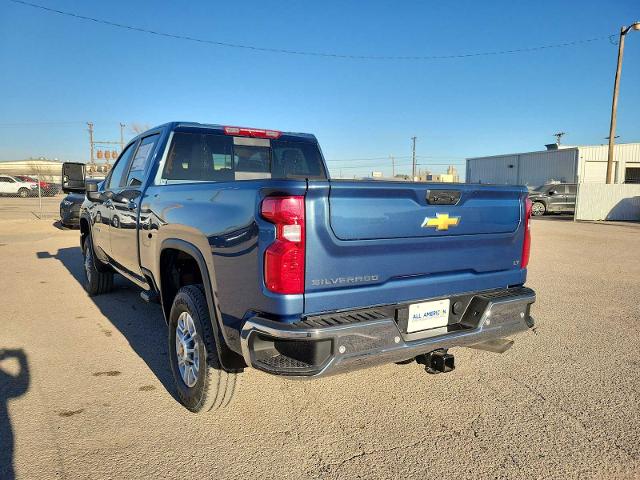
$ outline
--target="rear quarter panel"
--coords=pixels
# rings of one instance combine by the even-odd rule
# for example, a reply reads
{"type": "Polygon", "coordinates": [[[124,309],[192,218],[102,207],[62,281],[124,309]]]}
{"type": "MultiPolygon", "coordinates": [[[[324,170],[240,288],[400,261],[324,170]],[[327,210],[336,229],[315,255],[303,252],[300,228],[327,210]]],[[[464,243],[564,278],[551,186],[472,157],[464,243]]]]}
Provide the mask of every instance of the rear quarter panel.
{"type": "Polygon", "coordinates": [[[275,239],[275,229],[273,225],[261,219],[259,215],[260,203],[265,196],[276,194],[305,195],[306,181],[251,180],[220,183],[205,182],[150,186],[146,191],[141,203],[139,237],[141,266],[151,271],[156,279],[160,278],[160,260],[163,243],[169,239],[180,239],[195,245],[204,257],[211,282],[212,294],[223,333],[230,347],[239,352],[239,330],[244,317],[254,312],[267,312],[286,317],[299,316],[303,310],[303,295],[272,295],[264,286],[262,273],[264,248],[275,239]]]}

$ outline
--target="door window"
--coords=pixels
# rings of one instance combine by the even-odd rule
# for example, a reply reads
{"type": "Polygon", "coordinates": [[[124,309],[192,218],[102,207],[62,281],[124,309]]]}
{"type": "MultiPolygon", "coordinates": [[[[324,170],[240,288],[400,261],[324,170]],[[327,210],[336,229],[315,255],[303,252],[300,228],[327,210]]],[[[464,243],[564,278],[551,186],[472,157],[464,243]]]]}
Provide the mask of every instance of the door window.
{"type": "Polygon", "coordinates": [[[120,156],[111,171],[107,185],[107,190],[116,189],[124,185],[125,173],[134,150],[135,143],[128,146],[120,156]]]}
{"type": "Polygon", "coordinates": [[[140,186],[142,183],[144,172],[153,153],[157,141],[159,137],[159,133],[143,138],[132,161],[130,170],[125,183],[126,186],[140,186]]]}

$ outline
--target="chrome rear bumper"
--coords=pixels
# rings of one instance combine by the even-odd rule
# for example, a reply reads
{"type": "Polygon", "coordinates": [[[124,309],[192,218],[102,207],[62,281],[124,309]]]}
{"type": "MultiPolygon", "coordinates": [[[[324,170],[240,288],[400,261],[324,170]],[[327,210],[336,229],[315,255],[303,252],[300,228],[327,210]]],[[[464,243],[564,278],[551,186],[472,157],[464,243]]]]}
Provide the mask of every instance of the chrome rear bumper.
{"type": "Polygon", "coordinates": [[[535,302],[535,292],[528,288],[519,287],[474,295],[469,302],[459,322],[448,326],[409,334],[402,332],[392,314],[386,316],[378,309],[343,312],[330,318],[341,323],[324,325],[323,317],[311,317],[293,324],[286,324],[258,317],[246,321],[241,332],[241,341],[243,356],[248,365],[273,374],[307,378],[332,375],[382,364],[406,360],[431,351],[461,346],[470,346],[525,331],[534,326],[529,307],[535,302]]]}

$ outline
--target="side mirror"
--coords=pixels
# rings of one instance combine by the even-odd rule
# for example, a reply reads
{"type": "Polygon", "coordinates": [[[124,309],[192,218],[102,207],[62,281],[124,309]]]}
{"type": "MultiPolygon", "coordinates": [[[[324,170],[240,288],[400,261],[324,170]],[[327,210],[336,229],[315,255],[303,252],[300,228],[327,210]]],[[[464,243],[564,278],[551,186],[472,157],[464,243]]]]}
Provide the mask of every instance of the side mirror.
{"type": "Polygon", "coordinates": [[[62,189],[64,193],[85,193],[85,163],[65,162],[62,166],[62,189]]]}
{"type": "Polygon", "coordinates": [[[548,195],[551,196],[556,195],[557,191],[553,190],[549,190],[551,191],[548,191],[548,195]]]}
{"type": "Polygon", "coordinates": [[[98,185],[94,182],[86,182],[85,187],[86,195],[89,200],[94,201],[99,201],[102,199],[102,195],[98,190],[98,185]]]}

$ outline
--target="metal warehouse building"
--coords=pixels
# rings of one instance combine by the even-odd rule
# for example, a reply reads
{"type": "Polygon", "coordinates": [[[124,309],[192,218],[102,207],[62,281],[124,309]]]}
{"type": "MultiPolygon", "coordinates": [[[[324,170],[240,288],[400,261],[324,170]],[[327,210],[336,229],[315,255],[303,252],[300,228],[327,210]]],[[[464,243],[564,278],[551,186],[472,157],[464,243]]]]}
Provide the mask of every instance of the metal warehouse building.
{"type": "MultiPolygon", "coordinates": [[[[470,158],[466,159],[466,183],[513,184],[534,187],[553,181],[565,183],[606,183],[608,145],[586,146],[560,146],[553,144],[547,146],[547,150],[542,151],[470,158]]],[[[614,183],[640,183],[640,143],[615,144],[614,157],[614,183]]]]}

